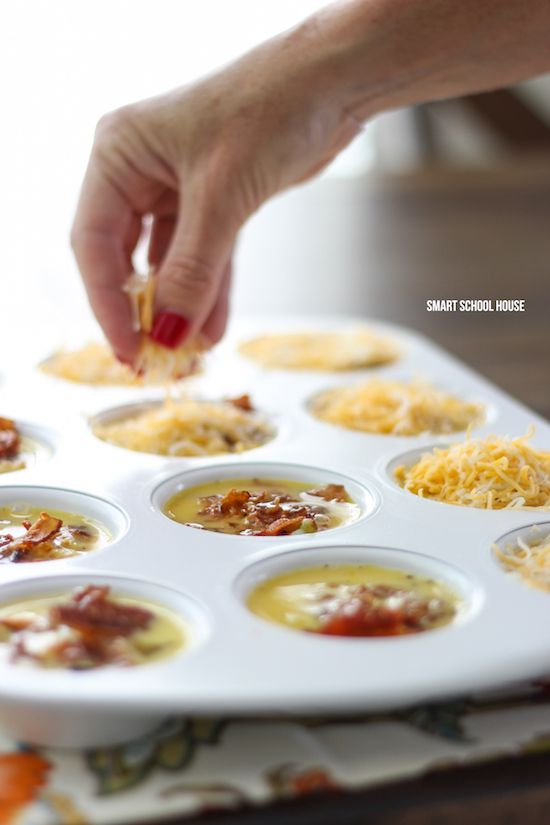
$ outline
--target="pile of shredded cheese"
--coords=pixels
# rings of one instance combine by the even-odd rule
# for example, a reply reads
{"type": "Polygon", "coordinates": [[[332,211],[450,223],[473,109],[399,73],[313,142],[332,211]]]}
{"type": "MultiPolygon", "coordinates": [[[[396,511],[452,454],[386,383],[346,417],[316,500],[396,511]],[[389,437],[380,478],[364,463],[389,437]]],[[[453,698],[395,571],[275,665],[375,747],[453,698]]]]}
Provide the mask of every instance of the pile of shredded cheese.
{"type": "Polygon", "coordinates": [[[395,477],[405,489],[421,497],[457,505],[488,509],[512,509],[537,508],[550,509],[550,453],[536,450],[527,443],[535,431],[531,428],[525,436],[513,439],[491,435],[484,439],[469,439],[446,448],[434,448],[432,452],[423,454],[419,461],[409,467],[402,465],[395,470],[395,477]]]}
{"type": "Polygon", "coordinates": [[[111,350],[106,343],[91,342],[78,349],[69,351],[65,350],[57,353],[42,363],[40,367],[43,371],[58,378],[78,383],[95,385],[138,386],[144,383],[143,379],[136,375],[131,368],[117,361],[111,350]]]}
{"type": "Polygon", "coordinates": [[[550,591],[550,533],[543,538],[535,539],[531,542],[527,542],[520,536],[515,544],[508,545],[501,549],[498,545],[494,545],[494,553],[506,569],[517,574],[529,585],[543,590],[550,591]]]}
{"type": "Polygon", "coordinates": [[[319,419],[354,430],[371,433],[411,436],[423,433],[443,434],[465,430],[482,422],[484,417],[484,405],[465,402],[453,396],[438,390],[429,384],[418,380],[406,383],[374,379],[368,382],[346,387],[335,388],[321,393],[314,398],[310,406],[312,413],[319,419]]]}
{"type": "Polygon", "coordinates": [[[147,408],[132,416],[93,425],[94,434],[105,441],[130,450],[169,456],[202,456],[226,453],[237,453],[260,446],[273,438],[275,433],[272,427],[257,413],[238,408],[229,401],[214,402],[186,399],[175,401],[167,398],[164,403],[147,408]]]}
{"type": "Polygon", "coordinates": [[[334,371],[351,370],[393,362],[400,354],[393,342],[365,329],[344,332],[311,332],[264,335],[242,343],[239,348],[240,353],[258,362],[265,367],[291,369],[304,369],[334,371]]]}

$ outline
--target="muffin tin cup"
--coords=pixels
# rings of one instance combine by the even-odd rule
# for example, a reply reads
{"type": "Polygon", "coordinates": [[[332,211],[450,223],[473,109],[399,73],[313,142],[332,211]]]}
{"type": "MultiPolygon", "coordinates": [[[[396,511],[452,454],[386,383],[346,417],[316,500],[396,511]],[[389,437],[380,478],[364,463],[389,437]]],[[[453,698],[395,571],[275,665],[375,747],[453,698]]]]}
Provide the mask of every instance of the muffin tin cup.
{"type": "Polygon", "coordinates": [[[38,468],[40,470],[55,454],[61,437],[53,429],[23,420],[15,415],[14,420],[22,439],[22,452],[25,457],[25,466],[18,469],[0,472],[0,484],[9,484],[20,478],[22,473],[28,473],[38,468]]]}
{"type": "Polygon", "coordinates": [[[54,510],[82,516],[95,522],[104,530],[108,537],[106,542],[81,554],[37,562],[21,562],[17,564],[6,562],[0,562],[0,584],[3,577],[26,576],[25,568],[31,564],[34,569],[41,568],[45,570],[53,565],[57,566],[79,559],[87,559],[93,554],[100,553],[123,537],[128,529],[129,519],[123,509],[111,501],[78,491],[54,487],[34,485],[0,485],[0,508],[9,507],[16,509],[18,516],[25,516],[27,507],[36,508],[42,511],[54,510]]]}
{"type": "Polygon", "coordinates": [[[208,361],[205,372],[188,385],[206,399],[249,392],[255,406],[279,429],[276,438],[253,451],[201,458],[171,458],[126,451],[96,439],[88,425],[89,414],[107,414],[131,400],[146,404],[161,397],[150,390],[71,386],[42,375],[39,386],[56,390],[44,393],[38,410],[33,393],[34,372],[31,362],[4,376],[3,395],[16,398],[21,418],[61,431],[50,459],[36,466],[32,476],[0,475],[0,494],[24,497],[26,490],[37,504],[93,516],[114,532],[112,543],[83,557],[34,565],[0,565],[0,603],[13,602],[19,595],[78,582],[120,581],[132,592],[180,611],[197,631],[197,643],[171,659],[141,667],[80,673],[50,672],[0,663],[0,718],[17,738],[42,744],[90,746],[112,743],[138,734],[172,713],[300,714],[365,712],[459,695],[540,675],[550,667],[547,627],[550,620],[550,594],[525,586],[495,562],[492,546],[507,534],[550,519],[547,511],[482,511],[423,500],[399,487],[387,470],[429,448],[464,439],[464,433],[443,437],[379,436],[344,430],[314,419],[307,411],[307,400],[325,388],[380,377],[394,380],[418,374],[463,398],[487,404],[488,420],[474,435],[521,435],[535,422],[535,446],[550,450],[550,426],[424,338],[399,327],[356,319],[293,319],[240,322],[208,361]],[[462,593],[467,607],[452,624],[406,638],[365,640],[321,637],[278,626],[252,615],[244,601],[254,583],[280,570],[313,565],[324,558],[326,563],[367,562],[432,575],[462,593]],[[270,537],[228,536],[182,526],[162,514],[162,507],[176,490],[212,479],[247,477],[251,475],[301,479],[311,484],[342,483],[362,510],[359,518],[348,525],[313,534],[270,537]],[[236,354],[237,342],[270,329],[348,328],[362,323],[396,339],[403,356],[395,364],[343,373],[264,370],[236,354]]]}
{"type": "MultiPolygon", "coordinates": [[[[191,455],[166,455],[129,450],[122,446],[106,440],[95,434],[94,428],[100,425],[112,423],[133,417],[143,412],[151,410],[161,406],[164,400],[162,396],[132,403],[106,408],[90,416],[89,424],[92,435],[100,441],[117,451],[122,449],[125,453],[132,452],[147,456],[153,456],[169,462],[185,461],[191,463],[209,460],[218,460],[225,457],[248,455],[264,448],[269,445],[276,447],[279,441],[285,441],[288,437],[289,423],[277,420],[277,416],[271,416],[258,409],[255,415],[273,429],[271,437],[264,442],[240,452],[231,451],[218,453],[191,455]]],[[[193,394],[193,400],[215,403],[223,398],[204,398],[193,394]]]]}
{"type": "MultiPolygon", "coordinates": [[[[187,531],[197,532],[196,528],[181,524],[167,516],[163,511],[167,503],[174,495],[187,489],[213,481],[220,481],[225,479],[256,478],[276,481],[281,480],[302,481],[313,486],[321,486],[330,482],[343,485],[353,502],[359,509],[357,517],[340,525],[312,534],[290,534],[294,540],[299,539],[311,542],[313,536],[343,531],[374,515],[380,504],[380,499],[375,486],[359,482],[348,476],[322,468],[294,463],[272,462],[227,462],[181,473],[164,481],[156,487],[151,498],[151,504],[154,511],[160,513],[173,524],[187,531]]],[[[286,536],[243,536],[210,532],[213,538],[225,541],[238,539],[240,543],[244,540],[253,542],[263,541],[285,540],[286,536]]]]}
{"type": "MultiPolygon", "coordinates": [[[[239,574],[234,584],[234,593],[239,602],[248,610],[246,604],[247,598],[258,585],[282,574],[314,567],[341,565],[371,565],[388,569],[393,569],[439,582],[455,593],[460,602],[460,607],[452,624],[471,620],[483,604],[483,590],[477,581],[459,568],[426,555],[390,547],[345,544],[313,544],[306,549],[283,551],[254,562],[239,574]]],[[[387,643],[389,637],[360,637],[351,639],[355,643],[368,639],[377,643],[387,643]]],[[[346,641],[346,637],[321,637],[332,642],[346,641]]],[[[444,630],[448,625],[436,629],[444,630]]],[[[289,628],[290,632],[300,632],[289,628]]],[[[406,638],[414,639],[415,635],[406,638]]]]}
{"type": "MultiPolygon", "coordinates": [[[[91,741],[97,746],[106,746],[144,734],[159,724],[158,708],[145,713],[137,707],[121,713],[120,703],[111,703],[109,696],[113,681],[128,685],[135,682],[136,672],[134,667],[122,668],[111,665],[87,671],[39,670],[42,697],[40,703],[28,702],[28,693],[34,693],[33,682],[37,671],[32,665],[12,664],[4,656],[1,666],[8,695],[0,705],[0,723],[7,733],[42,746],[77,747],[91,741]]],[[[138,674],[153,668],[161,679],[172,678],[173,661],[193,655],[208,638],[211,631],[211,619],[206,608],[186,594],[144,579],[82,571],[78,573],[51,574],[27,579],[0,586],[0,605],[5,606],[29,599],[67,593],[78,587],[90,584],[110,586],[114,596],[142,599],[145,604],[158,605],[169,611],[183,626],[186,638],[185,646],[172,657],[139,666],[138,674]]]]}

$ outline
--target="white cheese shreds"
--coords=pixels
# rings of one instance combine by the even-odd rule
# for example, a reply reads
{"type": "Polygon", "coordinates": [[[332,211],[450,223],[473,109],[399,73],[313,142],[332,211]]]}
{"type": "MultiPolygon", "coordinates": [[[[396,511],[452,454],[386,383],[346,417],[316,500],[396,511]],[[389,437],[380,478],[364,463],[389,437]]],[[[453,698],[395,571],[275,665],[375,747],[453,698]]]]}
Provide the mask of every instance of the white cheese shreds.
{"type": "Polygon", "coordinates": [[[238,453],[261,445],[273,438],[275,433],[272,427],[259,414],[238,408],[229,401],[214,402],[188,399],[174,401],[167,399],[163,404],[145,409],[133,416],[93,425],[94,434],[100,438],[118,446],[137,451],[162,455],[183,456],[201,456],[228,453],[238,453]]]}
{"type": "Polygon", "coordinates": [[[407,383],[374,379],[364,383],[331,389],[321,393],[314,398],[310,405],[312,413],[319,419],[354,430],[377,434],[411,436],[423,433],[443,434],[465,430],[482,422],[484,418],[484,405],[467,402],[447,393],[438,390],[428,383],[417,380],[407,383]]]}
{"type": "Polygon", "coordinates": [[[527,443],[534,433],[532,428],[524,437],[513,438],[491,435],[484,439],[469,439],[446,448],[436,448],[425,454],[412,466],[399,466],[394,470],[395,477],[405,489],[421,497],[458,505],[489,509],[522,509],[535,508],[550,509],[550,453],[537,450],[527,443]]]}
{"type": "Polygon", "coordinates": [[[345,332],[310,332],[264,335],[240,344],[239,352],[266,367],[290,369],[304,369],[334,371],[350,370],[393,362],[399,355],[398,349],[392,341],[368,330],[357,329],[345,332]]]}
{"type": "Polygon", "coordinates": [[[528,541],[519,537],[515,544],[509,544],[502,548],[497,545],[493,548],[496,556],[507,570],[515,573],[529,585],[543,590],[550,591],[550,533],[543,538],[535,539],[528,541]]]}

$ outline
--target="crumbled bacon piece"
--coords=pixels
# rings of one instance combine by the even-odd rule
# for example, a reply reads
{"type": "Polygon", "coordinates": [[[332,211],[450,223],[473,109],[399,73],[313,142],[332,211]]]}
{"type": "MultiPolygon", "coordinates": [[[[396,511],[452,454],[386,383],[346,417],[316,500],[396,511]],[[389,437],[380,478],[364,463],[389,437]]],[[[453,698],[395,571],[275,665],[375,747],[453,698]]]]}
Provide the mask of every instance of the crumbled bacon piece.
{"type": "Polygon", "coordinates": [[[347,494],[344,485],[331,483],[319,488],[313,489],[306,491],[311,495],[321,498],[327,501],[348,501],[347,494]]]}
{"type": "MultiPolygon", "coordinates": [[[[309,521],[308,528],[311,533],[330,525],[330,518],[326,514],[322,499],[329,501],[335,500],[349,501],[345,489],[342,485],[331,485],[309,492],[322,500],[317,504],[302,500],[279,489],[272,482],[254,479],[253,484],[259,486],[265,484],[267,488],[254,491],[231,489],[224,495],[218,494],[200,497],[198,501],[198,515],[203,517],[206,523],[204,526],[215,531],[221,529],[214,523],[210,528],[208,522],[225,521],[231,528],[227,531],[243,535],[286,535],[301,528],[305,520],[309,521]]],[[[197,526],[193,523],[188,522],[188,526],[197,526]]]]}
{"type": "Polygon", "coordinates": [[[405,623],[399,611],[390,609],[382,605],[375,607],[371,606],[367,607],[358,603],[351,608],[341,609],[329,615],[318,632],[325,635],[348,636],[385,636],[400,635],[412,632],[417,628],[405,623]]]}
{"type": "Polygon", "coordinates": [[[86,524],[63,526],[62,520],[51,516],[44,511],[34,523],[27,520],[22,521],[22,525],[27,532],[15,538],[9,533],[0,534],[0,559],[7,560],[11,562],[30,562],[46,560],[73,550],[79,551],[87,549],[95,542],[99,534],[95,527],[86,524]]]}
{"type": "Polygon", "coordinates": [[[239,409],[245,411],[250,412],[254,411],[254,407],[251,400],[249,394],[243,394],[237,397],[228,399],[228,402],[239,409]]]}
{"type": "Polygon", "coordinates": [[[110,587],[90,585],[75,590],[67,602],[55,603],[45,615],[24,610],[4,617],[0,620],[0,625],[12,634],[9,640],[11,660],[16,661],[22,658],[32,659],[46,666],[59,666],[74,669],[86,669],[108,664],[130,665],[134,663],[130,638],[134,633],[148,628],[155,617],[151,611],[136,605],[121,603],[110,598],[110,587]],[[39,645],[30,643],[39,639],[43,640],[39,645]]]}
{"type": "Polygon", "coordinates": [[[228,493],[223,496],[220,503],[220,511],[224,514],[241,514],[252,496],[248,491],[244,490],[231,489],[228,493]]]}
{"type": "Polygon", "coordinates": [[[14,422],[9,419],[0,417],[0,458],[14,458],[20,450],[20,435],[14,422]]]}
{"type": "Polygon", "coordinates": [[[435,599],[424,599],[414,593],[384,585],[361,585],[354,588],[348,599],[338,603],[321,616],[321,625],[317,632],[324,635],[347,636],[393,636],[414,633],[424,630],[428,624],[433,623],[453,609],[445,602],[435,599]],[[388,599],[394,599],[394,604],[389,603],[388,599]]]}
{"type": "Polygon", "coordinates": [[[287,535],[295,531],[300,528],[304,520],[304,516],[297,516],[293,517],[282,517],[273,522],[264,530],[256,534],[258,535],[269,536],[287,535]]]}
{"type": "Polygon", "coordinates": [[[62,528],[62,520],[51,516],[45,512],[41,512],[39,517],[34,523],[30,525],[26,533],[20,540],[26,544],[39,544],[49,540],[62,528]]]}
{"type": "Polygon", "coordinates": [[[0,555],[5,558],[9,557],[11,561],[17,562],[24,560],[26,555],[45,545],[53,539],[59,532],[62,526],[62,521],[47,514],[43,511],[33,525],[27,521],[23,523],[26,528],[26,533],[16,538],[7,533],[0,537],[0,555]]]}
{"type": "Polygon", "coordinates": [[[128,636],[137,630],[146,629],[154,617],[151,611],[141,607],[114,602],[108,598],[109,587],[89,586],[75,594],[69,603],[56,605],[50,609],[50,617],[53,625],[64,624],[74,628],[85,634],[99,634],[109,636],[128,636]]]}

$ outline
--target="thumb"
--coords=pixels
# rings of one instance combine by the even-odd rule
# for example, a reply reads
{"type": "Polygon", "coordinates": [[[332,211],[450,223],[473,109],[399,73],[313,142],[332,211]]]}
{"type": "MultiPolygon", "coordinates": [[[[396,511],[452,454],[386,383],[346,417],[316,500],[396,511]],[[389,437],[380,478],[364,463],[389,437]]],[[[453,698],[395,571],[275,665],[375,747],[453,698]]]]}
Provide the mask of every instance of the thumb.
{"type": "Polygon", "coordinates": [[[156,291],[155,316],[150,336],[155,342],[171,349],[177,348],[187,339],[197,334],[207,320],[223,286],[223,276],[232,251],[238,227],[232,228],[232,223],[217,211],[195,205],[191,216],[188,209],[180,208],[173,236],[165,258],[159,270],[156,291]]]}

